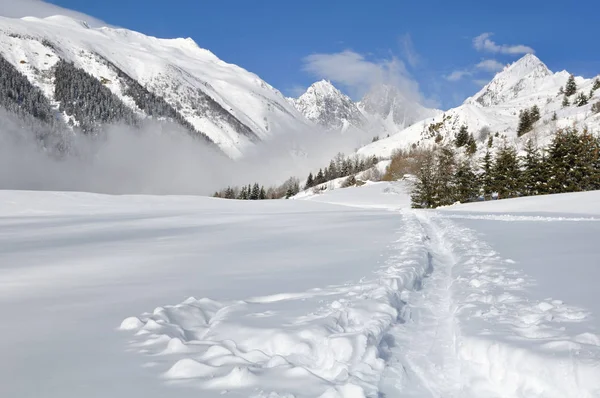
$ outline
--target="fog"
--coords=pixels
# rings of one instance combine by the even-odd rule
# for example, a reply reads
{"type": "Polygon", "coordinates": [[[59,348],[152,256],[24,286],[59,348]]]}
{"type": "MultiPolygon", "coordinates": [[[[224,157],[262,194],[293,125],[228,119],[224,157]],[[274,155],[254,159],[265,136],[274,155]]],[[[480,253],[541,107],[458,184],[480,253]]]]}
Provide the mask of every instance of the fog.
{"type": "Polygon", "coordinates": [[[266,186],[280,184],[293,175],[302,179],[312,170],[327,166],[331,158],[338,152],[349,154],[361,145],[369,141],[364,132],[354,130],[343,133],[316,129],[275,134],[273,139],[259,144],[250,150],[244,158],[234,161],[199,140],[195,139],[175,125],[153,122],[145,123],[140,129],[124,126],[110,126],[101,134],[93,138],[81,134],[67,133],[64,139],[70,147],[69,155],[57,157],[50,151],[42,149],[34,136],[46,133],[43,126],[30,124],[26,129],[23,123],[5,112],[0,112],[0,189],[80,191],[116,194],[189,194],[206,195],[230,185],[239,185],[257,182],[266,186]]]}

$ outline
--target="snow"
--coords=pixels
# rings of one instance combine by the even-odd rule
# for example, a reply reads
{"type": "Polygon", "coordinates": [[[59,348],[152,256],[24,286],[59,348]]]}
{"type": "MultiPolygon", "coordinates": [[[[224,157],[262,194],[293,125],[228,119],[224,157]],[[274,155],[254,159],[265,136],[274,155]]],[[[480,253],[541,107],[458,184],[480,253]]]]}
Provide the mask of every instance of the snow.
{"type": "Polygon", "coordinates": [[[5,322],[0,323],[0,396],[62,397],[198,396],[265,397],[528,397],[596,397],[600,395],[600,310],[597,290],[600,225],[600,192],[555,195],[452,206],[434,211],[410,210],[406,183],[381,182],[278,201],[243,202],[184,196],[111,196],[81,193],[0,191],[0,298],[5,322]]]}
{"type": "Polygon", "coordinates": [[[247,126],[260,139],[265,139],[284,132],[303,131],[313,126],[285,98],[280,92],[253,74],[235,65],[226,63],[207,50],[201,48],[191,39],[159,39],[129,30],[109,27],[91,28],[84,22],[65,16],[53,16],[45,18],[26,17],[21,19],[0,17],[0,53],[33,83],[39,87],[49,99],[53,101],[53,85],[48,76],[51,69],[60,57],[69,61],[99,79],[108,79],[107,87],[130,107],[137,111],[132,99],[124,95],[124,87],[114,70],[107,65],[102,58],[108,60],[149,90],[161,96],[199,130],[207,135],[226,153],[233,158],[239,158],[252,144],[252,139],[239,132],[234,123],[206,112],[199,112],[198,90],[206,93],[241,123],[247,126]],[[40,43],[45,39],[52,43],[54,48],[46,47],[40,43]]]}
{"type": "MultiPolygon", "coordinates": [[[[521,59],[506,67],[494,77],[494,79],[473,96],[469,98],[461,105],[434,116],[426,118],[413,124],[391,136],[365,146],[356,151],[361,155],[368,156],[390,157],[396,149],[406,149],[413,145],[432,146],[438,132],[442,139],[441,144],[452,143],[455,135],[462,126],[467,126],[469,131],[478,142],[478,150],[480,155],[485,151],[488,135],[494,135],[494,149],[506,142],[520,149],[529,138],[542,147],[546,146],[557,129],[570,127],[587,128],[592,132],[600,131],[600,114],[592,114],[591,109],[592,104],[600,100],[600,92],[596,90],[589,104],[581,107],[572,105],[563,109],[562,104],[563,96],[558,94],[560,87],[564,87],[570,74],[565,71],[553,73],[534,54],[527,54],[521,59]],[[540,110],[541,120],[536,123],[532,132],[516,137],[520,110],[530,109],[535,104],[540,110]],[[555,112],[557,120],[552,120],[555,112]]],[[[586,79],[582,77],[575,77],[579,93],[589,94],[595,79],[586,79]]],[[[569,98],[573,103],[576,94],[569,98]]]]}

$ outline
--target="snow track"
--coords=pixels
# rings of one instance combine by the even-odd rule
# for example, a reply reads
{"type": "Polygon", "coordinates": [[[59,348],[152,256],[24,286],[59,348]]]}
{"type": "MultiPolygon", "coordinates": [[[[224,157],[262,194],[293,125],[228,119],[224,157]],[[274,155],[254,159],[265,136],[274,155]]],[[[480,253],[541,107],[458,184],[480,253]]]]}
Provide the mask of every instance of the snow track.
{"type": "Polygon", "coordinates": [[[208,299],[189,298],[181,304],[156,308],[153,312],[125,319],[119,329],[136,332],[130,348],[148,356],[147,366],[157,368],[164,378],[171,382],[182,383],[209,390],[232,390],[233,394],[262,396],[331,397],[353,397],[376,396],[391,343],[389,330],[398,322],[405,303],[402,299],[403,291],[421,289],[423,278],[431,271],[430,256],[424,243],[426,236],[418,220],[409,212],[403,212],[403,229],[395,245],[397,252],[371,277],[352,284],[315,289],[301,293],[285,293],[264,297],[257,297],[235,302],[218,302],[208,299]],[[315,308],[314,313],[304,313],[306,307],[315,308]]]}
{"type": "MultiPolygon", "coordinates": [[[[148,356],[147,366],[169,382],[241,396],[274,397],[535,397],[600,397],[600,334],[576,332],[571,326],[586,320],[590,315],[586,310],[567,305],[558,298],[536,299],[528,288],[537,283],[495,251],[474,232],[443,213],[401,210],[402,225],[393,253],[373,276],[349,284],[319,288],[300,293],[285,293],[230,302],[191,298],[178,305],[160,307],[149,313],[124,320],[120,329],[135,332],[129,348],[148,356]]],[[[499,217],[498,221],[520,221],[499,217]]],[[[549,221],[535,218],[530,221],[549,221]]]]}

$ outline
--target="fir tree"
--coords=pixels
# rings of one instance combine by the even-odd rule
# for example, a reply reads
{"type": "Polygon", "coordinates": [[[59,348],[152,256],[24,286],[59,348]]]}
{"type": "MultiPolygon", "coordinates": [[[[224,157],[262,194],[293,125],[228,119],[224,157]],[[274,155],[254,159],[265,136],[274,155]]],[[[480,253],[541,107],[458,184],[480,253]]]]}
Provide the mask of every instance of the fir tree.
{"type": "Polygon", "coordinates": [[[477,179],[470,162],[467,160],[463,160],[457,165],[453,183],[455,192],[455,196],[454,200],[463,203],[473,201],[477,196],[478,192],[477,179]]]}
{"type": "Polygon", "coordinates": [[[497,153],[493,163],[492,174],[493,182],[492,187],[494,192],[498,193],[498,197],[503,199],[517,196],[520,191],[520,173],[516,149],[505,144],[497,153]]]}
{"type": "Polygon", "coordinates": [[[475,140],[472,134],[470,134],[469,137],[468,144],[467,142],[466,154],[470,156],[474,155],[476,153],[477,149],[477,145],[475,140]]]}
{"type": "Polygon", "coordinates": [[[482,167],[482,173],[480,177],[482,188],[483,193],[485,198],[489,199],[494,191],[493,170],[493,161],[492,156],[489,150],[487,150],[482,160],[481,169],[482,167]]]}
{"type": "Polygon", "coordinates": [[[540,187],[544,184],[543,177],[543,167],[540,154],[538,149],[530,138],[526,143],[524,149],[525,154],[522,159],[522,184],[523,190],[522,194],[527,196],[540,194],[540,187]]]}
{"type": "Polygon", "coordinates": [[[539,107],[537,105],[533,105],[530,111],[530,119],[532,124],[533,124],[540,120],[541,116],[539,107]]]}
{"type": "Polygon", "coordinates": [[[588,104],[588,98],[584,93],[580,93],[576,98],[574,102],[575,105],[579,107],[583,106],[588,104]]]}
{"type": "Polygon", "coordinates": [[[521,136],[530,131],[531,131],[533,122],[532,121],[532,116],[529,110],[525,109],[527,110],[522,110],[519,115],[519,124],[517,130],[518,137],[519,136],[521,136]]]}
{"type": "Polygon", "coordinates": [[[559,118],[557,118],[557,114],[555,111],[552,116],[552,119],[550,120],[555,121],[559,118]]]}
{"type": "Polygon", "coordinates": [[[562,106],[563,108],[566,107],[570,106],[570,103],[568,97],[566,95],[563,97],[562,106]]]}
{"type": "Polygon", "coordinates": [[[322,169],[319,169],[319,170],[315,179],[315,185],[318,185],[323,183],[326,182],[322,169]]]}
{"type": "Polygon", "coordinates": [[[252,200],[259,200],[260,198],[260,187],[258,183],[255,183],[252,188],[251,193],[249,199],[252,200]]]}
{"type": "Polygon", "coordinates": [[[259,200],[264,200],[268,197],[267,196],[264,186],[261,186],[259,194],[259,200]]]}
{"type": "Polygon", "coordinates": [[[453,182],[456,165],[456,162],[454,150],[450,147],[444,147],[440,148],[437,158],[436,167],[436,178],[435,183],[437,202],[437,206],[444,205],[449,205],[454,203],[454,191],[453,182]]]}
{"type": "Polygon", "coordinates": [[[596,78],[593,85],[592,90],[595,90],[593,91],[600,89],[600,79],[598,78],[596,78]]]}
{"type": "Polygon", "coordinates": [[[558,94],[559,95],[564,95],[564,89],[562,85],[559,89],[558,94]]]}
{"type": "Polygon", "coordinates": [[[240,191],[238,198],[240,200],[247,200],[248,198],[248,194],[247,187],[245,186],[243,186],[240,191]]]}
{"type": "Polygon", "coordinates": [[[312,173],[313,172],[310,172],[307,178],[306,182],[305,189],[308,189],[314,186],[314,179],[312,173]]]}
{"type": "Polygon", "coordinates": [[[577,92],[577,86],[575,80],[574,75],[571,74],[568,79],[565,88],[564,92],[567,97],[571,96],[577,92]]]}
{"type": "Polygon", "coordinates": [[[458,148],[462,147],[466,145],[467,145],[469,138],[469,134],[468,129],[466,125],[463,125],[458,132],[455,137],[455,146],[458,148]]]}
{"type": "Polygon", "coordinates": [[[435,157],[434,151],[428,151],[419,159],[418,168],[416,175],[417,180],[414,184],[411,191],[411,202],[413,208],[433,208],[437,206],[436,195],[435,157]]]}

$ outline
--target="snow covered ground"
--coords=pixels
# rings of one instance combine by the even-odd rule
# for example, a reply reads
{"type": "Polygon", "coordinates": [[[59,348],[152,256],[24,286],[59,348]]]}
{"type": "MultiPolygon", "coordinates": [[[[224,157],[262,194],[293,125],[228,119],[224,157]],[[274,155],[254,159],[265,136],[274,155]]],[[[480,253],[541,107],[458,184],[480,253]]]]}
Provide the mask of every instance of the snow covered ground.
{"type": "Polygon", "coordinates": [[[161,397],[165,396],[298,397],[600,397],[600,296],[595,288],[599,279],[600,192],[526,198],[455,206],[436,211],[410,211],[404,184],[377,183],[286,201],[241,202],[189,197],[112,196],[76,193],[0,191],[0,303],[4,320],[0,325],[0,397],[161,397]]]}

